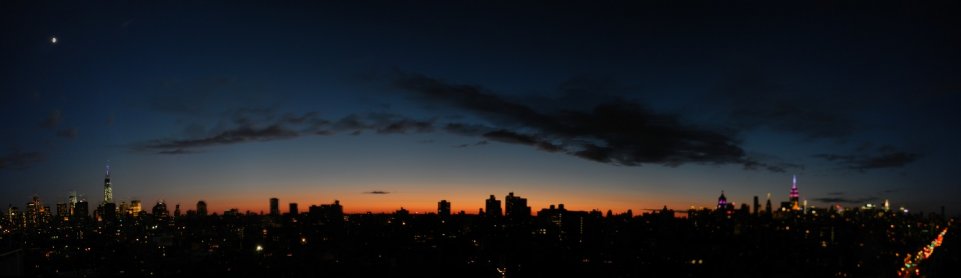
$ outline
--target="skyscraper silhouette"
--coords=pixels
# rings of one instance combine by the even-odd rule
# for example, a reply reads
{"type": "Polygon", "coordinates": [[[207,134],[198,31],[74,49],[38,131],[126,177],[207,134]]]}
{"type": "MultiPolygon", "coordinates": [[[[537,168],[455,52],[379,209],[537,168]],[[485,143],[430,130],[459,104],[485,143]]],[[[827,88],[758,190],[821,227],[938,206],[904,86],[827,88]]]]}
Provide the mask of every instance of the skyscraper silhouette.
{"type": "Polygon", "coordinates": [[[202,216],[207,216],[208,213],[206,201],[200,200],[197,204],[197,212],[199,216],[204,217],[202,216]]]}
{"type": "Polygon", "coordinates": [[[438,215],[442,216],[443,217],[449,217],[451,213],[451,203],[446,200],[442,200],[438,202],[438,215]]]}
{"type": "Polygon", "coordinates": [[[515,196],[513,192],[510,192],[505,198],[505,216],[508,221],[516,222],[517,221],[522,221],[531,215],[531,210],[529,206],[527,206],[527,199],[519,196],[515,196]]]}
{"type": "Polygon", "coordinates": [[[278,198],[271,198],[270,201],[270,215],[273,216],[279,216],[280,214],[279,206],[279,202],[278,198]]]}
{"type": "Polygon", "coordinates": [[[771,197],[771,193],[767,193],[767,200],[765,206],[765,212],[767,215],[771,215],[773,213],[772,208],[771,197]]]}
{"type": "Polygon", "coordinates": [[[494,195],[490,195],[489,199],[486,200],[485,212],[487,216],[495,217],[499,217],[502,216],[501,201],[496,199],[494,195]]]}

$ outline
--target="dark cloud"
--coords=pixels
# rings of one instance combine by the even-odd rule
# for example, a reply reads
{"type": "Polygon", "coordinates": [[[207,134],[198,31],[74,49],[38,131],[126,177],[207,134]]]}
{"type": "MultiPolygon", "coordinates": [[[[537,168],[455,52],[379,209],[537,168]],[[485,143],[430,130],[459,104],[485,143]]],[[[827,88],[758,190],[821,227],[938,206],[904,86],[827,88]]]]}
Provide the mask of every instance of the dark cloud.
{"type": "Polygon", "coordinates": [[[859,171],[862,172],[868,170],[887,168],[900,168],[921,158],[920,154],[895,150],[894,147],[887,145],[880,146],[875,148],[865,147],[862,145],[855,154],[820,154],[814,155],[814,157],[833,162],[842,168],[859,171]]]}
{"type": "Polygon", "coordinates": [[[431,132],[434,130],[434,124],[432,120],[430,121],[415,120],[392,114],[371,114],[366,117],[374,123],[366,125],[370,128],[375,129],[376,132],[382,134],[404,134],[410,132],[422,133],[431,132]]]}
{"type": "Polygon", "coordinates": [[[823,197],[819,198],[815,198],[812,200],[824,203],[831,203],[831,204],[835,203],[842,204],[857,205],[864,204],[870,202],[879,200],[879,198],[875,197],[854,198],[836,197],[823,197]]]}
{"type": "Polygon", "coordinates": [[[180,148],[181,149],[171,149],[163,150],[156,152],[159,154],[172,154],[170,155],[179,154],[186,154],[197,153],[200,151],[192,151],[180,148]]]}
{"type": "Polygon", "coordinates": [[[62,129],[57,131],[56,135],[59,137],[69,139],[75,139],[78,135],[78,129],[76,128],[65,128],[67,129],[62,129]]]}
{"type": "Polygon", "coordinates": [[[563,147],[541,139],[534,136],[522,134],[506,130],[497,130],[482,134],[483,138],[494,141],[532,146],[545,151],[552,152],[564,151],[563,147]]]}
{"type": "Polygon", "coordinates": [[[372,191],[367,191],[362,193],[367,194],[373,194],[377,195],[390,194],[391,192],[379,190],[374,190],[372,191]]]}
{"type": "Polygon", "coordinates": [[[464,148],[468,147],[477,146],[487,145],[489,142],[486,140],[482,140],[475,143],[469,144],[465,144],[455,145],[454,147],[460,148],[464,148]]]}
{"type": "Polygon", "coordinates": [[[36,152],[24,152],[16,150],[0,155],[0,170],[9,169],[25,169],[36,163],[41,162],[46,158],[42,153],[36,152]]]}
{"type": "Polygon", "coordinates": [[[529,106],[503,98],[479,86],[450,84],[440,80],[417,74],[402,74],[393,81],[395,87],[412,93],[415,99],[458,109],[483,118],[493,126],[459,124],[449,124],[444,127],[446,131],[457,134],[482,137],[489,140],[531,146],[545,151],[562,152],[593,161],[623,165],[657,164],[676,166],[687,163],[716,164],[739,164],[751,169],[760,167],[775,171],[784,169],[749,158],[731,133],[682,123],[676,116],[652,112],[635,102],[624,100],[601,103],[584,110],[567,109],[556,111],[538,111],[529,106]]]}
{"type": "Polygon", "coordinates": [[[57,127],[62,121],[62,114],[60,110],[52,110],[44,120],[40,122],[40,126],[44,128],[50,128],[52,129],[57,127]]]}
{"type": "Polygon", "coordinates": [[[221,145],[279,140],[312,135],[332,135],[341,132],[357,134],[366,130],[372,130],[381,134],[405,133],[410,132],[427,132],[433,130],[433,123],[429,121],[414,120],[395,115],[385,114],[350,115],[335,121],[331,121],[318,117],[316,112],[311,112],[300,114],[285,114],[278,117],[274,111],[267,109],[241,109],[224,114],[228,117],[226,127],[218,128],[216,132],[212,132],[199,136],[197,132],[204,132],[202,127],[196,128],[184,139],[161,139],[139,144],[132,146],[132,150],[150,152],[160,154],[183,154],[198,153],[203,148],[221,145]]]}
{"type": "Polygon", "coordinates": [[[473,124],[453,123],[447,123],[443,128],[444,131],[454,134],[468,136],[480,136],[486,133],[493,131],[492,128],[486,126],[473,124]]]}
{"type": "Polygon", "coordinates": [[[240,143],[252,141],[265,141],[297,137],[297,133],[281,125],[275,124],[269,126],[260,128],[251,126],[243,126],[221,132],[208,137],[178,140],[157,141],[152,143],[148,143],[145,148],[158,150],[158,153],[171,153],[172,150],[184,150],[205,147],[213,145],[219,145],[240,143]]]}

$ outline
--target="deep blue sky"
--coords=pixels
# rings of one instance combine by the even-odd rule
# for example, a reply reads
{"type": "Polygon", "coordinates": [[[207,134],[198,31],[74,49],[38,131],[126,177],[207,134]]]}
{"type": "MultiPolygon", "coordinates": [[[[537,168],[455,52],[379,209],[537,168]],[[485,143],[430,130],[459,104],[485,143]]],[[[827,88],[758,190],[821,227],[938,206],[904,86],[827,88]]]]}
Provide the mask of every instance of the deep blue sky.
{"type": "Polygon", "coordinates": [[[530,199],[535,210],[552,203],[565,203],[569,208],[614,210],[710,206],[723,189],[730,200],[741,203],[771,192],[774,203],[787,199],[792,174],[798,174],[802,198],[819,207],[836,203],[849,206],[885,200],[914,210],[935,211],[943,204],[953,213],[961,212],[961,189],[952,177],[958,172],[961,81],[961,32],[957,4],[922,3],[810,4],[679,4],[668,1],[632,6],[621,3],[546,5],[465,1],[309,4],[191,2],[111,5],[81,1],[43,3],[8,1],[0,3],[2,81],[0,85],[0,202],[22,207],[35,193],[48,204],[65,201],[68,192],[75,189],[95,204],[102,200],[103,164],[112,164],[116,200],[192,204],[204,198],[215,212],[230,208],[265,210],[269,196],[306,205],[341,200],[348,211],[393,210],[401,206],[428,211],[441,199],[453,200],[453,209],[475,212],[489,193],[501,197],[511,190],[530,199]]]}

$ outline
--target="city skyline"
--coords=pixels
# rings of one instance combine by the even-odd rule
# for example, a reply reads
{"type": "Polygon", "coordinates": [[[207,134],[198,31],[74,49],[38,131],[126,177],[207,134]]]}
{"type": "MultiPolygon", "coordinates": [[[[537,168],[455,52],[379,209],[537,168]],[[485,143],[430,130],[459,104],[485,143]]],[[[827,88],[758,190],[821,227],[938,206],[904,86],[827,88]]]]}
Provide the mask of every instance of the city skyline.
{"type": "Polygon", "coordinates": [[[732,202],[752,205],[753,197],[770,195],[775,207],[789,198],[790,176],[797,174],[801,201],[820,208],[839,203],[847,208],[887,200],[915,211],[937,212],[943,205],[952,216],[961,213],[961,186],[957,186],[961,109],[959,38],[957,4],[878,4],[867,7],[823,3],[695,6],[676,3],[559,4],[549,9],[530,3],[381,3],[373,7],[352,3],[302,3],[296,7],[263,3],[155,3],[148,5],[12,2],[1,3],[0,89],[0,203],[21,207],[35,195],[52,204],[66,199],[76,190],[95,206],[101,198],[104,165],[109,163],[113,202],[140,200],[147,206],[158,200],[190,206],[203,199],[213,213],[232,208],[269,211],[266,198],[305,206],[340,200],[349,212],[391,212],[401,207],[430,212],[440,199],[450,201],[452,211],[477,212],[488,195],[514,192],[527,197],[534,210],[563,202],[570,209],[616,211],[714,206],[721,189],[732,202]]]}
{"type": "MultiPolygon", "coordinates": [[[[768,204],[764,209],[767,213],[782,209],[807,213],[808,209],[836,209],[855,210],[874,207],[882,207],[886,210],[893,208],[903,210],[907,214],[910,209],[903,206],[897,207],[892,207],[889,199],[883,199],[880,203],[867,201],[861,204],[845,206],[840,203],[835,203],[820,207],[807,205],[807,199],[799,198],[800,194],[797,185],[797,175],[792,175],[790,192],[786,201],[781,202],[781,208],[772,208],[770,204],[771,200],[779,202],[768,193],[766,201],[768,204]]],[[[199,199],[194,211],[206,215],[208,211],[224,213],[235,211],[265,215],[277,216],[289,213],[292,209],[296,214],[303,213],[297,209],[299,203],[304,203],[308,206],[321,205],[323,201],[315,203],[296,201],[304,198],[291,201],[280,200],[276,197],[270,197],[265,209],[257,209],[257,205],[246,207],[227,204],[209,210],[205,199],[199,199]],[[289,205],[288,211],[284,212],[281,208],[282,202],[289,205]]],[[[512,190],[499,201],[496,194],[490,194],[489,199],[482,201],[474,200],[467,203],[483,203],[473,210],[467,207],[452,206],[450,201],[443,199],[438,201],[445,204],[447,213],[463,213],[471,215],[490,214],[491,206],[495,206],[497,213],[503,216],[507,216],[509,199],[513,199],[515,195],[512,190]]],[[[639,214],[661,211],[665,209],[671,210],[678,214],[685,214],[687,210],[695,210],[712,209],[711,206],[692,205],[685,207],[675,207],[665,204],[659,208],[629,208],[623,209],[588,207],[566,204],[572,211],[611,211],[615,213],[624,213],[636,210],[639,214]]],[[[354,208],[346,207],[344,212],[349,214],[368,213],[394,213],[400,209],[404,209],[417,214],[440,214],[439,202],[434,208],[414,206],[382,207],[372,210],[368,208],[354,208]]],[[[135,207],[134,214],[140,211],[140,205],[144,200],[137,199],[123,200],[112,202],[112,184],[110,178],[110,168],[109,163],[106,167],[103,192],[104,200],[94,205],[102,205],[108,203],[114,204],[119,213],[125,213],[122,207],[129,203],[129,208],[135,207]]],[[[753,195],[754,204],[734,200],[728,201],[722,188],[715,210],[734,210],[739,208],[739,204],[747,206],[755,214],[762,210],[758,201],[759,195],[753,195]]],[[[56,205],[69,204],[71,209],[78,201],[90,203],[82,195],[78,197],[76,191],[71,191],[65,202],[55,201],[51,203],[56,205]]],[[[560,205],[563,209],[565,205],[563,200],[556,200],[540,206],[545,209],[560,205]]],[[[528,208],[527,215],[536,215],[538,210],[531,210],[536,206],[527,206],[528,198],[521,198],[523,206],[528,208]]],[[[34,195],[32,199],[28,204],[42,202],[38,195],[34,195]]],[[[365,192],[365,194],[390,194],[381,190],[380,192],[365,192]]],[[[155,203],[168,203],[166,199],[157,199],[155,203]]],[[[176,205],[179,210],[182,201],[169,202],[176,205]]],[[[340,203],[340,199],[336,198],[327,203],[340,203]]],[[[934,213],[944,213],[942,205],[941,211],[930,211],[934,213]]],[[[9,207],[19,207],[10,203],[9,207]]],[[[192,210],[188,207],[184,212],[192,210]]]]}

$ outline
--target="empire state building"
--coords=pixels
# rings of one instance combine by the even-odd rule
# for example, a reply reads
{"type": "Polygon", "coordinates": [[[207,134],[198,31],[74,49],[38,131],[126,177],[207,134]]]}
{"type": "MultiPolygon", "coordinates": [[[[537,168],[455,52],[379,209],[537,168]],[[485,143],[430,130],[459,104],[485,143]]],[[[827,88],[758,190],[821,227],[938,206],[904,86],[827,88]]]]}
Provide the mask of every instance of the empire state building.
{"type": "Polygon", "coordinates": [[[110,167],[108,163],[106,166],[106,171],[104,183],[104,203],[113,203],[113,197],[110,176],[110,167]]]}

